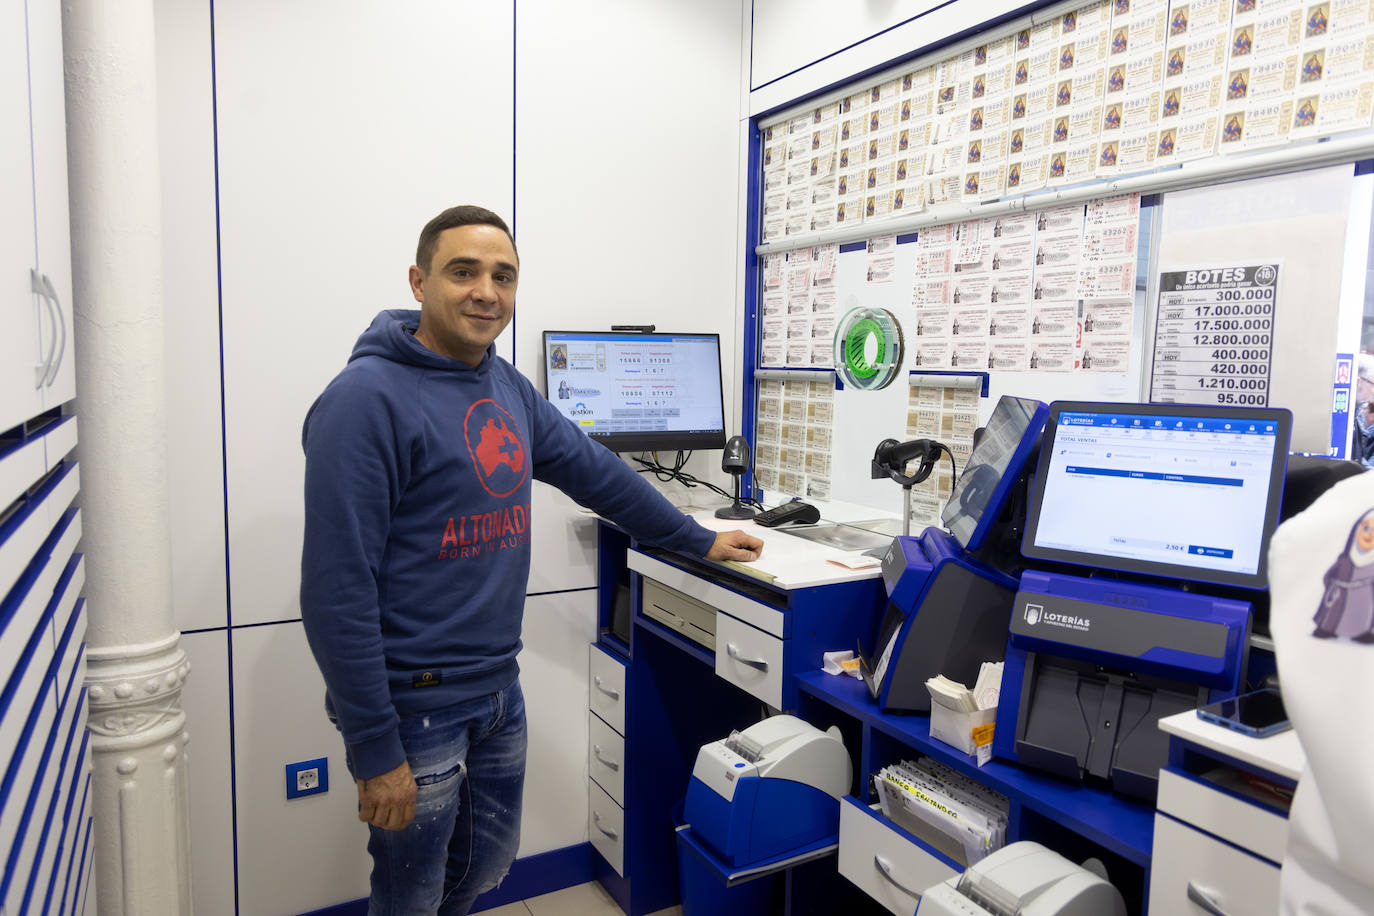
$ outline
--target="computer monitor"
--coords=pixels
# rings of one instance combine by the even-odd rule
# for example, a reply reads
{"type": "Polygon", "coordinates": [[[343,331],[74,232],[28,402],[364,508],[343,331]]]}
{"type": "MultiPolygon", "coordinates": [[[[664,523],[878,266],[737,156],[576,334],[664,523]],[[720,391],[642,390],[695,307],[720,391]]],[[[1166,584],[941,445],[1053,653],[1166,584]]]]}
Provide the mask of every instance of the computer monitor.
{"type": "Polygon", "coordinates": [[[1267,549],[1278,520],[1291,427],[1291,413],[1285,409],[1072,402],[1054,402],[1044,434],[1021,551],[1026,557],[1160,577],[1253,589],[1267,588],[1267,549]]]}
{"type": "Polygon", "coordinates": [[[575,331],[543,331],[545,394],[560,412],[575,422],[589,437],[616,452],[724,448],[725,434],[719,336],[712,333],[650,333],[575,331]]]}
{"type": "Polygon", "coordinates": [[[1001,512],[1043,430],[1048,412],[1048,406],[1037,400],[1003,395],[999,400],[963,471],[959,476],[942,513],[942,519],[961,546],[968,551],[977,551],[982,547],[1001,512]]]}

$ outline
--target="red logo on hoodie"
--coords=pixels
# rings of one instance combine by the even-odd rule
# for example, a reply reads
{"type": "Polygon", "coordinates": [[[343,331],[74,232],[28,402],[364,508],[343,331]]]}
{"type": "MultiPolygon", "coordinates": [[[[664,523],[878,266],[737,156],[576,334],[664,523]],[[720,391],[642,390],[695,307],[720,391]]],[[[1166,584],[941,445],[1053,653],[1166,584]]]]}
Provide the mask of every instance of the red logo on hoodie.
{"type": "Polygon", "coordinates": [[[474,402],[468,411],[465,422],[465,439],[479,481],[484,489],[494,497],[503,498],[516,491],[528,477],[527,450],[514,417],[490,398],[474,402]]]}

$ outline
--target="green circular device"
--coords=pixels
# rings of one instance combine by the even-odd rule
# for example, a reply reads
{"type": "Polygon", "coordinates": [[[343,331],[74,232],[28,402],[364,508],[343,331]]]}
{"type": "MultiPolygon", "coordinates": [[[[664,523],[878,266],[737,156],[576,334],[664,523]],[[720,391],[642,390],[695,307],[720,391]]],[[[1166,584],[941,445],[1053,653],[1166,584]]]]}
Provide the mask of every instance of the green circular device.
{"type": "Polygon", "coordinates": [[[902,368],[904,345],[900,326],[891,312],[883,309],[862,307],[853,309],[846,314],[837,327],[834,339],[834,363],[845,383],[861,390],[880,390],[890,384],[902,368]]]}

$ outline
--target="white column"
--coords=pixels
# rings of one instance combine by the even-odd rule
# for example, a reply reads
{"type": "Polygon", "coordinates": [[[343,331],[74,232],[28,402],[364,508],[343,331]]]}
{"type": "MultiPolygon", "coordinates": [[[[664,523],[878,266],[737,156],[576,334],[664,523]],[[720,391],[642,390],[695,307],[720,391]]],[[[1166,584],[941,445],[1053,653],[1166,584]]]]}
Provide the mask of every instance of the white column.
{"type": "Polygon", "coordinates": [[[96,889],[101,916],[157,916],[191,911],[185,716],[179,698],[189,667],[179,645],[172,612],[166,443],[161,225],[153,2],[147,1],[65,0],[63,10],[78,407],[80,413],[83,539],[87,568],[89,692],[94,771],[96,889]]]}

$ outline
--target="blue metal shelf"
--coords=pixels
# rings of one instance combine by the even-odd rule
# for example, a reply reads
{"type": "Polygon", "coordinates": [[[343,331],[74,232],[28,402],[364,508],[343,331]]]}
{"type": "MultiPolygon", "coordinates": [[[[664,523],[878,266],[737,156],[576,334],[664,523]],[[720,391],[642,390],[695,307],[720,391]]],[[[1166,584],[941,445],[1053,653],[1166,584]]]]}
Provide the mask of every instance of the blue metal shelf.
{"type": "Polygon", "coordinates": [[[1054,821],[1138,865],[1148,867],[1152,852],[1154,809],[1096,787],[1065,782],[997,759],[979,768],[974,758],[930,737],[928,716],[900,716],[880,712],[862,681],[853,678],[832,676],[816,670],[797,674],[797,688],[882,733],[965,774],[1023,806],[1054,821]]]}

